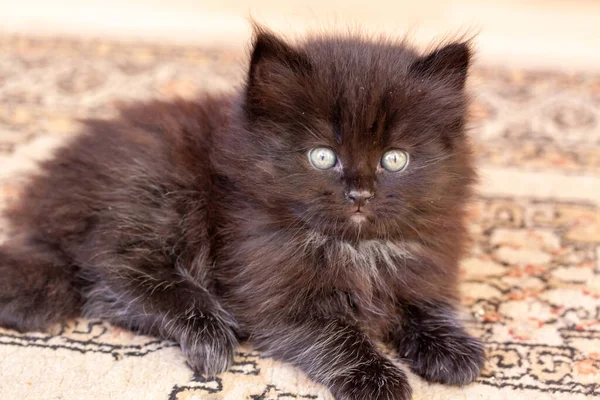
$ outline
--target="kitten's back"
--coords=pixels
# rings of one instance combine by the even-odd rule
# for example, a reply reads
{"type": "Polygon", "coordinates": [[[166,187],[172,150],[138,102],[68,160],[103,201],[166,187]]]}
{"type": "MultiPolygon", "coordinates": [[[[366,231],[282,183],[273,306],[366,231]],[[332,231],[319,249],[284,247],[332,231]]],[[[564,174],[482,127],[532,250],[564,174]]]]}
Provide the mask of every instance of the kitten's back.
{"type": "MultiPolygon", "coordinates": [[[[82,288],[93,286],[98,264],[110,264],[110,255],[131,251],[131,258],[155,248],[153,263],[167,265],[174,263],[170,256],[187,231],[180,218],[185,208],[205,204],[210,191],[209,160],[211,135],[226,123],[231,101],[225,97],[215,98],[210,97],[197,101],[154,102],[123,108],[119,119],[108,121],[94,120],[85,122],[85,130],[75,140],[57,151],[53,159],[43,164],[39,173],[30,180],[19,199],[6,210],[13,235],[0,249],[0,325],[22,330],[44,330],[49,324],[79,315],[83,304],[82,288]]],[[[194,227],[196,236],[207,229],[203,221],[189,221],[194,227]]],[[[195,212],[197,218],[202,218],[203,212],[195,212]]]]}

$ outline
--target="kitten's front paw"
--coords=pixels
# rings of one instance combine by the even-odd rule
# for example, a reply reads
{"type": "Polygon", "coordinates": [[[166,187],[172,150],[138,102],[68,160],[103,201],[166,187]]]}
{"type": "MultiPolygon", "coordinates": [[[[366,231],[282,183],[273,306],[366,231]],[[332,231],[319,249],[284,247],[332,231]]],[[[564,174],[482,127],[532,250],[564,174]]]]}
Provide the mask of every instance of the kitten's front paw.
{"type": "Polygon", "coordinates": [[[217,374],[226,371],[231,364],[237,344],[237,340],[231,327],[230,327],[217,318],[212,316],[199,319],[182,334],[180,341],[180,345],[182,350],[186,356],[188,363],[193,370],[198,373],[213,377],[217,374]]]}
{"type": "Polygon", "coordinates": [[[479,376],[485,359],[483,346],[479,339],[472,337],[461,328],[457,327],[444,327],[431,331],[405,332],[398,344],[399,355],[410,361],[410,368],[416,374],[431,382],[461,386],[469,384],[479,376]]]}
{"type": "Polygon", "coordinates": [[[331,386],[331,390],[336,400],[408,400],[412,398],[412,391],[405,373],[388,359],[382,358],[362,365],[350,374],[336,379],[331,386]]]}

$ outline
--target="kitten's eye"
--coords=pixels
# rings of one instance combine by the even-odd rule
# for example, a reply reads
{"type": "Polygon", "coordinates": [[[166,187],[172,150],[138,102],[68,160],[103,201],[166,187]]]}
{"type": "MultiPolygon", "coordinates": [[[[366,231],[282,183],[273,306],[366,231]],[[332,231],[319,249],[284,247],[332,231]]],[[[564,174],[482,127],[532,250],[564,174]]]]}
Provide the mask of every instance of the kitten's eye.
{"type": "Polygon", "coordinates": [[[310,150],[308,155],[311,165],[317,169],[322,170],[326,170],[331,168],[336,165],[337,159],[336,155],[334,151],[328,148],[324,147],[320,147],[310,150]]]}
{"type": "Polygon", "coordinates": [[[409,156],[407,152],[400,150],[395,149],[387,151],[383,154],[381,161],[381,166],[386,170],[390,172],[397,172],[401,171],[407,167],[409,160],[409,156]]]}

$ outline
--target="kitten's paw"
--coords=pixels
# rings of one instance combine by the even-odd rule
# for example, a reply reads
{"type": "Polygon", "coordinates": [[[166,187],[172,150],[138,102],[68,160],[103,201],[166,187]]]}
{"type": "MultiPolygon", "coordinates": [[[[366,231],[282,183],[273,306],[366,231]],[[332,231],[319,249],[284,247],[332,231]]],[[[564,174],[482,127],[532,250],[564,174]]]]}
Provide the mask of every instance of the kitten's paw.
{"type": "Polygon", "coordinates": [[[399,355],[409,361],[411,370],[416,374],[431,382],[461,386],[469,384],[478,377],[485,360],[484,349],[480,340],[471,336],[460,327],[444,327],[428,332],[405,332],[398,344],[399,355]]]}
{"type": "Polygon", "coordinates": [[[224,323],[219,319],[213,316],[209,316],[200,319],[186,332],[182,336],[180,343],[181,348],[184,353],[191,368],[196,372],[211,377],[213,377],[219,373],[226,371],[233,361],[234,352],[237,346],[237,340],[232,328],[224,323]]]}
{"type": "Polygon", "coordinates": [[[388,359],[384,358],[363,364],[349,375],[336,379],[331,386],[331,390],[336,400],[410,400],[412,397],[412,391],[405,373],[388,359]]]}

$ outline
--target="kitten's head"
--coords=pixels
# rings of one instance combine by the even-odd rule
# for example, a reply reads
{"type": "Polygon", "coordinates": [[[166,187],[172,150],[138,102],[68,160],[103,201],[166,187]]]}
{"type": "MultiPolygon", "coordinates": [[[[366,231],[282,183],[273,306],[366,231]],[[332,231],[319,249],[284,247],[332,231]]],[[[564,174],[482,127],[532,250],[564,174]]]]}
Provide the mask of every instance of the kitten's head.
{"type": "Polygon", "coordinates": [[[271,33],[258,28],[256,32],[244,101],[241,107],[243,134],[237,136],[234,150],[244,177],[239,181],[252,196],[273,211],[285,226],[304,226],[327,235],[366,239],[413,236],[442,227],[454,215],[460,214],[474,176],[471,164],[470,149],[464,131],[467,100],[464,88],[471,53],[467,43],[458,42],[445,45],[425,55],[420,55],[403,43],[365,40],[359,37],[316,37],[292,46],[271,33]]]}

